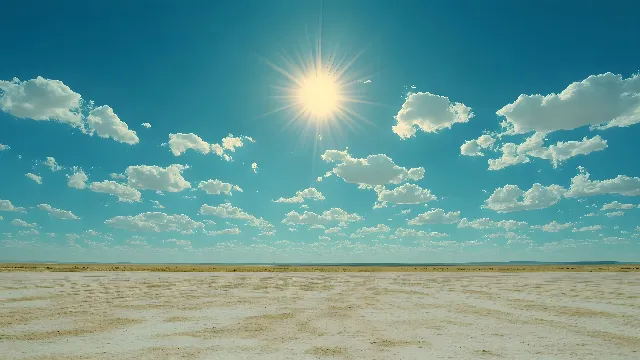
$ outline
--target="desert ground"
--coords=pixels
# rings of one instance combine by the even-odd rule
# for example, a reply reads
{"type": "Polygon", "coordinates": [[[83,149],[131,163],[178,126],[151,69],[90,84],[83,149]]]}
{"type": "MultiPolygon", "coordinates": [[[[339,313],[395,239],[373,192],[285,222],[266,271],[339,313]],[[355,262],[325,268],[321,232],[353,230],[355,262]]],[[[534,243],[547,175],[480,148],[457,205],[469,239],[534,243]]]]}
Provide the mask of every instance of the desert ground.
{"type": "Polygon", "coordinates": [[[564,271],[473,271],[315,272],[167,272],[103,270],[96,266],[90,270],[35,269],[0,272],[0,356],[1,360],[124,359],[297,359],[608,359],[640,359],[640,272],[628,270],[569,269],[564,271]]]}

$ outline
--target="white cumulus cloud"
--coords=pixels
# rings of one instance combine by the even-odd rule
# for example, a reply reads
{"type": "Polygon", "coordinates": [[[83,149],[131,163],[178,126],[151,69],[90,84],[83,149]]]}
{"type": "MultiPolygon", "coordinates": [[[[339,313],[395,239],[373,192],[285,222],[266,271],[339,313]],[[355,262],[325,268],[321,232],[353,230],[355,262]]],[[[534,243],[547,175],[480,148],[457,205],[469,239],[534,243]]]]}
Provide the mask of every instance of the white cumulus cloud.
{"type": "Polygon", "coordinates": [[[640,122],[640,75],[634,75],[626,79],[621,76],[609,73],[598,75],[592,75],[580,82],[574,82],[558,94],[552,93],[548,95],[520,95],[515,102],[507,105],[497,111],[497,115],[506,117],[503,125],[515,133],[525,133],[533,131],[547,133],[559,130],[570,130],[585,126],[599,127],[603,128],[628,126],[640,122]]]}
{"type": "Polygon", "coordinates": [[[553,205],[560,201],[566,190],[562,186],[556,185],[551,185],[546,187],[536,182],[528,191],[521,190],[517,185],[507,185],[496,189],[493,193],[484,203],[483,208],[490,209],[499,212],[508,212],[526,210],[532,210],[545,208],[553,205]]]}
{"type": "Polygon", "coordinates": [[[187,166],[178,164],[174,164],[164,168],[157,166],[137,165],[139,166],[130,166],[124,171],[129,185],[134,188],[139,189],[173,192],[179,192],[191,187],[190,183],[183,178],[182,171],[189,168],[187,166]]]}
{"type": "Polygon", "coordinates": [[[295,195],[289,198],[285,198],[281,197],[273,202],[280,203],[304,203],[305,199],[318,200],[326,200],[323,194],[315,188],[311,187],[300,191],[297,191],[295,195]]]}
{"type": "Polygon", "coordinates": [[[575,228],[571,231],[574,232],[584,232],[601,230],[603,226],[599,225],[594,225],[592,226],[587,226],[579,228],[575,228]]]}
{"type": "Polygon", "coordinates": [[[42,184],[42,177],[39,176],[32,173],[28,173],[24,175],[38,184],[42,184]]]}
{"type": "Polygon", "coordinates": [[[116,115],[111,107],[105,105],[92,109],[87,117],[87,124],[89,129],[89,133],[95,132],[100,138],[111,138],[119,142],[134,145],[138,143],[139,139],[135,131],[129,129],[127,124],[124,122],[116,115]]]}
{"type": "Polygon", "coordinates": [[[508,220],[494,221],[488,218],[481,218],[469,221],[465,218],[459,222],[458,227],[461,228],[470,227],[476,229],[502,228],[508,231],[516,229],[520,229],[528,227],[528,223],[523,221],[508,220]]]}
{"type": "Polygon", "coordinates": [[[301,214],[295,211],[289,212],[282,221],[283,224],[292,225],[322,225],[334,223],[338,223],[341,227],[347,224],[347,223],[361,221],[362,217],[355,213],[351,213],[339,208],[332,208],[329,210],[325,211],[321,214],[306,211],[301,214]]]}
{"type": "Polygon", "coordinates": [[[175,156],[179,156],[190,149],[205,154],[212,152],[221,157],[227,161],[233,160],[229,152],[235,152],[236,148],[243,147],[244,145],[244,141],[255,142],[251,137],[245,136],[236,137],[230,134],[221,140],[221,144],[212,144],[205,141],[197,135],[192,133],[185,134],[181,133],[169,134],[169,140],[168,144],[171,151],[175,156]]]}
{"type": "Polygon", "coordinates": [[[141,193],[137,190],[125,184],[121,184],[113,181],[105,180],[101,182],[95,182],[91,183],[89,187],[91,191],[100,193],[104,193],[116,196],[119,202],[128,202],[126,203],[139,202],[141,199],[141,193]]]}
{"type": "Polygon", "coordinates": [[[87,186],[86,182],[88,181],[88,177],[81,168],[77,167],[72,167],[73,173],[72,175],[66,175],[68,180],[66,184],[70,187],[78,189],[83,189],[87,186]]]}
{"type": "Polygon", "coordinates": [[[630,177],[623,175],[619,175],[615,178],[606,180],[590,180],[590,175],[584,168],[580,167],[580,173],[571,179],[571,185],[565,196],[570,197],[581,197],[608,194],[615,194],[627,196],[640,196],[640,178],[636,177],[630,177]]]}
{"type": "Polygon", "coordinates": [[[469,107],[461,103],[453,103],[446,97],[433,94],[427,92],[409,93],[396,118],[397,124],[392,127],[393,132],[404,139],[413,137],[418,129],[427,132],[436,132],[440,130],[451,128],[453,124],[468,122],[474,115],[469,107]]]}
{"type": "Polygon", "coordinates": [[[193,220],[186,215],[182,214],[172,215],[160,212],[147,212],[132,216],[117,216],[106,221],[105,224],[115,228],[119,228],[134,231],[169,232],[178,232],[184,234],[190,234],[197,230],[204,228],[204,224],[193,220]]]}
{"type": "Polygon", "coordinates": [[[382,207],[386,206],[386,203],[399,204],[416,204],[429,202],[437,199],[437,197],[431,193],[430,189],[423,189],[419,186],[415,184],[406,183],[391,190],[377,188],[377,194],[378,196],[377,201],[381,203],[376,206],[378,207],[382,207]]]}
{"type": "Polygon", "coordinates": [[[3,144],[0,143],[0,151],[10,150],[11,148],[10,146],[3,144]]]}
{"type": "Polygon", "coordinates": [[[239,219],[246,220],[248,225],[259,229],[264,232],[271,232],[274,228],[273,224],[261,218],[259,218],[244,211],[243,209],[236,207],[229,203],[224,203],[218,206],[214,206],[203,204],[200,209],[200,214],[219,217],[224,219],[228,218],[233,219],[239,219]]]}
{"type": "Polygon", "coordinates": [[[559,223],[554,220],[544,225],[536,225],[531,227],[534,229],[539,229],[545,232],[559,232],[563,230],[567,229],[573,226],[575,224],[571,223],[559,223]]]}
{"type": "Polygon", "coordinates": [[[216,179],[217,180],[212,180],[202,181],[199,183],[198,188],[203,190],[208,194],[215,195],[224,194],[228,195],[232,195],[232,190],[240,192],[244,191],[238,186],[228,183],[226,183],[216,179]]]}
{"type": "Polygon", "coordinates": [[[613,217],[617,217],[624,216],[625,214],[625,212],[621,211],[616,211],[614,212],[610,212],[605,214],[606,216],[611,218],[613,217]]]}
{"type": "Polygon", "coordinates": [[[408,224],[412,225],[435,224],[449,224],[457,222],[460,220],[460,211],[445,212],[444,210],[440,209],[434,209],[427,212],[418,215],[414,218],[408,221],[408,224]]]}
{"type": "Polygon", "coordinates": [[[76,220],[81,219],[70,211],[53,208],[51,205],[47,204],[39,204],[38,207],[40,209],[48,212],[50,216],[61,219],[66,220],[76,220]]]}
{"type": "Polygon", "coordinates": [[[489,135],[482,135],[477,139],[466,141],[460,148],[462,155],[469,156],[482,156],[486,155],[481,151],[484,149],[490,149],[494,144],[496,140],[495,138],[489,135]]]}
{"type": "Polygon", "coordinates": [[[50,168],[51,171],[55,172],[63,169],[63,167],[59,165],[56,161],[54,157],[46,157],[46,160],[42,164],[50,168]]]}
{"type": "Polygon", "coordinates": [[[152,127],[150,123],[146,122],[144,123],[141,124],[141,126],[146,127],[144,128],[148,128],[147,129],[152,127]]]}
{"type": "Polygon", "coordinates": [[[355,184],[372,186],[390,184],[398,184],[408,181],[416,181],[424,178],[424,167],[406,169],[408,168],[397,166],[391,158],[383,154],[374,155],[370,155],[366,158],[354,158],[350,156],[346,150],[342,151],[336,150],[326,150],[322,157],[325,162],[336,162],[339,164],[324,176],[334,174],[341,178],[346,182],[355,184]]]}
{"type": "Polygon", "coordinates": [[[631,209],[636,208],[636,204],[624,204],[617,201],[613,201],[613,202],[605,204],[604,204],[600,210],[603,211],[616,209],[627,210],[631,209]]]}
{"type": "Polygon", "coordinates": [[[0,200],[0,211],[15,212],[26,212],[26,209],[22,207],[18,207],[14,206],[10,200],[0,200]]]}
{"type": "Polygon", "coordinates": [[[11,224],[18,227],[24,227],[33,228],[37,226],[37,224],[33,223],[29,223],[24,221],[24,220],[19,219],[15,219],[11,221],[11,224]]]}

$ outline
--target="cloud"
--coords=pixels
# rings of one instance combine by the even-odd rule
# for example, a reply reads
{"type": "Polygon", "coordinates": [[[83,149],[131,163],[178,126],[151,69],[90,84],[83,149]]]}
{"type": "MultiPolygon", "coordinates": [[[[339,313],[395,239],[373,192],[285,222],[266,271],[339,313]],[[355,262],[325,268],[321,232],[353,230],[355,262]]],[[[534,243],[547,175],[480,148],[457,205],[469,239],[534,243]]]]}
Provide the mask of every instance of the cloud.
{"type": "Polygon", "coordinates": [[[415,184],[406,183],[391,190],[383,189],[377,189],[377,194],[378,196],[377,201],[381,203],[378,207],[386,206],[387,202],[394,204],[416,204],[429,202],[437,199],[437,197],[431,193],[430,189],[423,189],[419,186],[415,184]]]}
{"type": "Polygon", "coordinates": [[[11,221],[11,224],[18,227],[26,227],[33,228],[37,226],[37,224],[33,223],[28,223],[20,219],[15,219],[11,221]]]}
{"type": "Polygon", "coordinates": [[[46,160],[42,164],[50,168],[51,171],[55,172],[63,169],[64,168],[58,165],[54,157],[46,157],[46,160]]]}
{"type": "Polygon", "coordinates": [[[525,192],[515,185],[506,185],[495,190],[491,196],[487,199],[482,207],[499,212],[508,212],[526,210],[532,210],[546,208],[555,204],[560,200],[565,192],[564,187],[557,185],[551,185],[546,187],[536,182],[531,188],[525,192]]]}
{"type": "Polygon", "coordinates": [[[530,157],[533,157],[552,161],[554,169],[570,158],[580,155],[586,155],[596,151],[601,151],[608,147],[607,142],[598,135],[591,138],[584,137],[582,141],[576,141],[558,142],[554,145],[548,147],[544,147],[544,133],[535,133],[519,145],[512,143],[504,143],[501,148],[502,154],[501,158],[488,160],[489,170],[498,170],[521,163],[526,163],[530,162],[530,157]]]}
{"type": "Polygon", "coordinates": [[[466,141],[460,148],[462,155],[469,156],[483,156],[486,155],[480,151],[483,149],[490,149],[495,144],[496,139],[489,135],[482,135],[477,139],[466,141]]]}
{"type": "Polygon", "coordinates": [[[216,179],[217,180],[213,180],[201,181],[197,188],[204,190],[207,194],[214,195],[218,195],[223,193],[227,195],[232,195],[232,190],[240,192],[244,191],[238,186],[228,183],[226,183],[216,179]]]}
{"type": "Polygon", "coordinates": [[[363,220],[362,217],[355,213],[349,213],[342,209],[338,208],[332,208],[329,210],[325,211],[320,215],[313,212],[304,211],[304,213],[300,214],[295,211],[289,212],[282,221],[283,224],[292,225],[323,225],[333,223],[338,223],[341,227],[351,222],[355,222],[363,220]]]}
{"type": "Polygon", "coordinates": [[[640,122],[640,75],[635,75],[624,80],[621,75],[615,75],[611,73],[606,73],[599,75],[592,75],[580,82],[574,82],[559,94],[552,93],[548,95],[520,95],[515,102],[507,105],[497,111],[497,115],[506,117],[502,125],[514,133],[525,133],[533,131],[545,133],[561,130],[570,130],[585,126],[599,126],[603,129],[613,127],[624,127],[640,122]]]}
{"type": "Polygon", "coordinates": [[[278,203],[303,203],[305,199],[318,200],[326,200],[323,194],[315,188],[311,187],[297,192],[293,197],[287,198],[280,197],[279,199],[272,201],[278,203]]]}
{"type": "Polygon", "coordinates": [[[191,187],[191,184],[182,177],[182,171],[190,167],[178,164],[174,164],[165,168],[154,166],[141,165],[137,166],[129,166],[125,171],[128,181],[129,186],[137,189],[141,189],[172,192],[178,192],[191,187]]]}
{"type": "Polygon", "coordinates": [[[636,205],[632,204],[624,204],[617,201],[613,201],[613,202],[605,204],[604,204],[600,210],[603,211],[609,210],[616,209],[626,210],[636,208],[636,205]]]}
{"type": "Polygon", "coordinates": [[[231,161],[233,159],[227,152],[235,152],[236,148],[243,147],[244,145],[244,140],[255,142],[251,137],[245,136],[236,137],[231,134],[221,140],[222,144],[210,144],[195,134],[191,133],[188,134],[179,133],[175,134],[169,134],[169,140],[168,144],[171,151],[175,156],[179,156],[190,149],[205,154],[213,152],[227,161],[231,161]]]}
{"type": "Polygon", "coordinates": [[[608,194],[615,194],[627,196],[640,196],[640,178],[636,177],[630,177],[623,175],[618,175],[615,179],[601,180],[603,181],[597,180],[594,181],[590,180],[590,175],[583,167],[579,167],[580,174],[577,175],[571,179],[571,184],[569,189],[565,195],[567,197],[581,197],[608,194]]]}
{"type": "Polygon", "coordinates": [[[117,180],[122,180],[126,179],[126,175],[117,173],[110,173],[109,175],[112,179],[117,180]]]}
{"type": "Polygon", "coordinates": [[[0,143],[0,151],[10,150],[11,148],[10,146],[3,144],[0,143]]]}
{"type": "Polygon", "coordinates": [[[101,182],[95,182],[91,183],[89,187],[91,191],[100,193],[104,193],[112,195],[117,196],[119,202],[129,202],[127,203],[137,202],[141,201],[141,193],[137,190],[125,184],[121,184],[113,181],[105,180],[101,182]]]}
{"type": "Polygon", "coordinates": [[[335,174],[346,182],[356,184],[372,186],[391,184],[398,184],[408,181],[418,181],[424,177],[424,167],[406,169],[408,168],[397,166],[391,158],[383,154],[374,155],[370,155],[366,158],[354,158],[350,156],[346,150],[342,151],[336,150],[326,150],[322,157],[325,162],[337,162],[339,164],[325,175],[325,177],[335,174]]]}
{"type": "Polygon", "coordinates": [[[152,200],[153,206],[153,208],[160,209],[164,209],[165,207],[159,203],[160,202],[156,200],[152,200]]]}
{"type": "Polygon", "coordinates": [[[127,124],[121,120],[113,111],[111,107],[105,105],[92,109],[87,117],[87,124],[89,129],[89,133],[95,132],[100,138],[111,138],[119,142],[134,145],[140,141],[135,131],[129,129],[127,124]]]}
{"type": "Polygon", "coordinates": [[[80,94],[76,93],[63,83],[57,80],[51,80],[38,76],[36,79],[21,81],[15,77],[12,81],[0,81],[0,109],[5,112],[15,117],[23,119],[30,119],[40,121],[52,120],[62,122],[78,128],[83,126],[82,116],[80,112],[81,102],[81,98],[80,94]]]}
{"type": "Polygon", "coordinates": [[[626,214],[622,211],[617,211],[613,212],[610,212],[605,214],[606,216],[611,218],[614,217],[618,217],[623,216],[626,214]]]}
{"type": "Polygon", "coordinates": [[[173,243],[177,245],[189,247],[191,246],[191,242],[190,240],[178,239],[166,239],[168,240],[163,240],[164,243],[173,243]]]}
{"type": "Polygon", "coordinates": [[[259,172],[258,171],[258,164],[255,162],[254,161],[251,165],[252,171],[255,173],[259,172]]]}
{"type": "Polygon", "coordinates": [[[79,189],[83,189],[87,186],[86,181],[88,181],[88,177],[87,176],[81,168],[77,167],[72,167],[73,173],[74,174],[70,175],[66,175],[68,180],[67,183],[68,186],[74,188],[79,189]]]}
{"type": "Polygon", "coordinates": [[[573,226],[575,224],[571,223],[568,223],[562,224],[555,221],[551,221],[550,223],[543,225],[536,225],[531,227],[534,229],[539,229],[545,232],[559,232],[573,226]]]}
{"type": "MultiPolygon", "coordinates": [[[[359,229],[358,229],[350,236],[353,238],[357,238],[362,237],[375,233],[386,233],[391,231],[390,227],[384,224],[378,224],[374,227],[363,227],[359,229]]],[[[326,230],[325,233],[327,232],[326,230]]]]}
{"type": "Polygon", "coordinates": [[[407,237],[424,238],[432,238],[447,237],[448,234],[437,232],[426,232],[421,230],[398,228],[395,233],[391,238],[403,238],[407,237]]]}
{"type": "Polygon", "coordinates": [[[22,207],[15,207],[10,200],[0,200],[0,211],[15,212],[26,212],[26,209],[22,207]]]}
{"type": "Polygon", "coordinates": [[[129,144],[137,144],[139,141],[134,130],[129,130],[127,124],[119,119],[110,107],[105,105],[93,109],[93,101],[88,102],[88,106],[84,106],[84,101],[79,94],[73,91],[61,81],[46,79],[39,76],[35,79],[21,81],[15,77],[12,81],[0,81],[0,110],[18,118],[40,121],[57,121],[81,129],[82,133],[91,134],[95,133],[104,138],[112,138],[117,141],[129,144]],[[89,111],[85,119],[84,111],[89,111]]]}
{"type": "Polygon", "coordinates": [[[401,109],[395,117],[398,124],[392,127],[394,133],[395,133],[403,139],[414,137],[417,128],[425,132],[436,132],[440,130],[451,128],[453,124],[468,122],[474,115],[469,107],[461,103],[453,103],[446,97],[433,94],[426,92],[420,92],[416,93],[409,93],[401,109]]]}
{"type": "Polygon", "coordinates": [[[493,221],[488,218],[483,218],[477,219],[470,221],[465,218],[463,218],[458,225],[459,229],[460,228],[470,227],[476,229],[502,228],[508,231],[509,230],[527,228],[529,223],[523,221],[519,222],[514,220],[509,220],[493,221]]]}
{"type": "Polygon", "coordinates": [[[592,226],[588,226],[579,228],[575,228],[571,231],[574,232],[580,232],[595,231],[603,229],[601,225],[594,225],[592,226]]]}
{"type": "Polygon", "coordinates": [[[248,225],[254,227],[259,228],[262,232],[274,230],[274,225],[270,223],[262,218],[259,218],[244,211],[243,209],[233,206],[229,203],[224,203],[218,206],[214,206],[203,204],[200,209],[200,214],[205,215],[214,216],[222,218],[241,219],[246,220],[248,225]]]}
{"type": "Polygon", "coordinates": [[[427,212],[418,215],[414,218],[407,222],[411,225],[438,224],[449,224],[460,221],[460,211],[451,212],[445,213],[445,211],[441,209],[434,209],[427,212]]]}
{"type": "Polygon", "coordinates": [[[32,173],[28,173],[24,175],[38,184],[42,184],[42,177],[39,176],[32,173]]]}
{"type": "Polygon", "coordinates": [[[38,207],[40,209],[48,212],[51,217],[53,217],[65,220],[79,220],[80,218],[72,213],[71,211],[63,210],[55,208],[47,204],[39,204],[38,207]]]}
{"type": "Polygon", "coordinates": [[[148,129],[152,127],[150,123],[146,122],[144,123],[143,123],[140,125],[148,129]]]}
{"type": "Polygon", "coordinates": [[[204,224],[193,220],[186,215],[182,214],[171,215],[160,212],[147,212],[132,216],[117,216],[104,222],[111,227],[134,231],[167,232],[178,232],[184,234],[190,234],[197,230],[204,228],[204,224]]]}
{"type": "Polygon", "coordinates": [[[236,227],[232,228],[231,228],[215,231],[210,231],[206,232],[206,234],[211,236],[226,235],[236,235],[241,233],[240,229],[236,227]]]}

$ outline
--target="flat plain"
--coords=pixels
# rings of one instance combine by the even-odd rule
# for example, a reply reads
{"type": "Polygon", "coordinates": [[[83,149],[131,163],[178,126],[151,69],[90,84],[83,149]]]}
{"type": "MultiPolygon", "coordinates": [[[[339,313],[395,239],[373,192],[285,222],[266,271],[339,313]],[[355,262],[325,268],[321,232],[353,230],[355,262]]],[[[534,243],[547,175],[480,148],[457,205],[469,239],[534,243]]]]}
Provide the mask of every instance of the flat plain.
{"type": "Polygon", "coordinates": [[[233,271],[162,272],[145,270],[131,271],[94,265],[87,269],[46,269],[46,264],[34,271],[14,270],[0,273],[0,356],[3,360],[142,359],[467,359],[640,359],[640,276],[636,265],[585,269],[523,271],[519,270],[395,271],[306,271],[266,272],[257,267],[233,271]]]}

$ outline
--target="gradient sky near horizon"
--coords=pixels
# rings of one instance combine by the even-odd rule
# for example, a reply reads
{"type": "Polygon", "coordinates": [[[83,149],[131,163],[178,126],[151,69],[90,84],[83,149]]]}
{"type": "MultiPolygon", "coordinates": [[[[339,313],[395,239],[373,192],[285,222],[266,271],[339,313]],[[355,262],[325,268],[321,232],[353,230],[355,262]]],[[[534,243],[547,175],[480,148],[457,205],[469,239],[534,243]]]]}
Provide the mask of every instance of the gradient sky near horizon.
{"type": "Polygon", "coordinates": [[[25,1],[3,4],[5,30],[0,68],[0,260],[171,262],[408,262],[640,260],[640,48],[639,3],[632,1],[582,2],[535,1],[447,2],[283,1],[163,1],[57,2],[25,1]],[[320,77],[331,85],[306,89],[320,77]]]}

